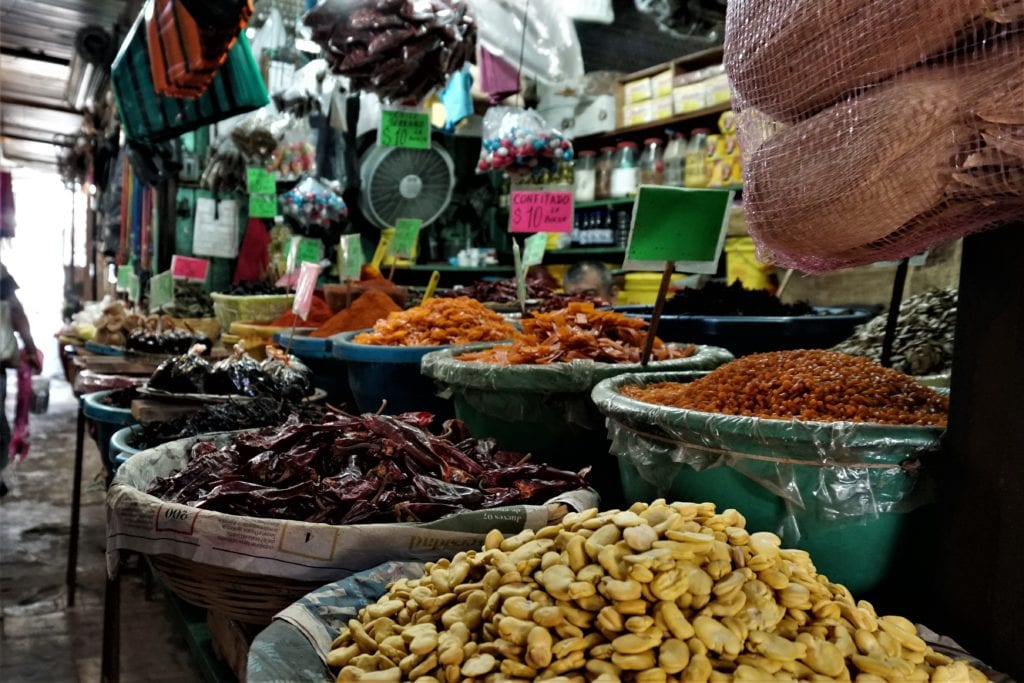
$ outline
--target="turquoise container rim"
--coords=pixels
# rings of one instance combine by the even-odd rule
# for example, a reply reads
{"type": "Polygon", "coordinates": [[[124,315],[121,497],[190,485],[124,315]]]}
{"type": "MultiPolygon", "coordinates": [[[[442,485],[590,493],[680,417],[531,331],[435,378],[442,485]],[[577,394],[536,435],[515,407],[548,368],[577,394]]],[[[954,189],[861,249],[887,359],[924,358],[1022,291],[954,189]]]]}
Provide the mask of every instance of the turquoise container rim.
{"type": "Polygon", "coordinates": [[[120,408],[104,405],[100,401],[114,390],[106,390],[81,396],[84,416],[93,420],[116,425],[126,426],[136,424],[136,421],[132,415],[130,409],[120,408]]]}
{"type": "Polygon", "coordinates": [[[291,352],[300,358],[327,359],[334,359],[333,350],[333,342],[331,338],[318,338],[297,334],[293,336],[290,332],[278,332],[273,335],[273,341],[283,348],[290,348],[291,352]]]}
{"type": "Polygon", "coordinates": [[[133,434],[138,425],[128,425],[119,430],[112,435],[110,442],[111,451],[126,456],[133,455],[143,450],[130,445],[127,441],[128,437],[133,434]]]}
{"type": "Polygon", "coordinates": [[[624,386],[643,386],[659,382],[689,382],[699,378],[692,373],[664,373],[660,374],[628,374],[604,380],[593,389],[592,397],[602,414],[631,428],[660,432],[655,435],[671,439],[673,432],[685,431],[702,437],[703,446],[729,448],[753,438],[763,444],[785,445],[787,456],[808,457],[818,461],[823,450],[841,443],[844,449],[859,449],[879,455],[880,446],[889,446],[902,451],[933,446],[938,442],[946,428],[914,425],[890,425],[854,422],[824,422],[772,419],[718,414],[649,404],[622,395],[619,391],[624,386]]]}
{"type": "Polygon", "coordinates": [[[332,337],[332,353],[335,358],[348,361],[376,363],[399,363],[419,365],[424,355],[435,351],[453,348],[456,345],[430,346],[406,346],[402,347],[359,344],[352,341],[358,334],[371,331],[371,328],[344,333],[332,337]]]}

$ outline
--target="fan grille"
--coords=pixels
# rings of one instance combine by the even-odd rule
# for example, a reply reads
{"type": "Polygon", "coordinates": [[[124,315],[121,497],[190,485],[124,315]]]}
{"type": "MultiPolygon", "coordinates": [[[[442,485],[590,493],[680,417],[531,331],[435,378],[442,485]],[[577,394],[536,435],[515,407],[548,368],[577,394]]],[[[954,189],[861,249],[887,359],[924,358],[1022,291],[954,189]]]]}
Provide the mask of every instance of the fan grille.
{"type": "Polygon", "coordinates": [[[363,166],[363,202],[367,217],[379,227],[393,226],[398,218],[419,218],[426,225],[436,220],[449,204],[454,186],[454,169],[451,159],[443,149],[435,145],[426,150],[419,150],[399,148],[386,148],[375,145],[366,156],[363,166]]]}

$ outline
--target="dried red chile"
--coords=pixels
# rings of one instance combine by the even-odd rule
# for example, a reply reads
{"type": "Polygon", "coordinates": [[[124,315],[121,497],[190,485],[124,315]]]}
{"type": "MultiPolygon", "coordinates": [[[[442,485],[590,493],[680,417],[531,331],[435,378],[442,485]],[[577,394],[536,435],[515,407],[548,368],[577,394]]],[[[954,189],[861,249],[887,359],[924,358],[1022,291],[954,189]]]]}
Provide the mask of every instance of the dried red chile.
{"type": "Polygon", "coordinates": [[[434,417],[428,413],[409,413],[397,416],[371,415],[353,416],[337,412],[318,425],[291,420],[282,426],[238,435],[231,444],[221,448],[205,440],[194,444],[187,466],[169,477],[156,479],[147,492],[165,500],[229,514],[337,524],[381,522],[427,522],[461,511],[543,502],[558,494],[585,487],[586,470],[578,474],[531,462],[524,455],[500,450],[493,439],[473,439],[459,420],[447,421],[443,435],[434,435],[426,429],[434,417]]]}

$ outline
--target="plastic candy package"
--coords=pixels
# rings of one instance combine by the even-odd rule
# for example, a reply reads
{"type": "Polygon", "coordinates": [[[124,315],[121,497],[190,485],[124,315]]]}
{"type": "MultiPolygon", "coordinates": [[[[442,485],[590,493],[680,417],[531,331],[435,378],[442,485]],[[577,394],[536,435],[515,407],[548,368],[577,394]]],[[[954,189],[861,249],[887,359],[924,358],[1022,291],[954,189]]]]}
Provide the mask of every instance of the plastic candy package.
{"type": "Polygon", "coordinates": [[[267,171],[275,174],[280,179],[284,180],[295,179],[308,174],[316,174],[316,156],[315,135],[310,129],[308,122],[304,119],[290,117],[290,123],[273,153],[266,167],[267,171]]]}
{"type": "Polygon", "coordinates": [[[348,210],[337,186],[328,184],[324,181],[312,178],[306,178],[290,191],[282,196],[283,213],[306,225],[315,225],[327,227],[333,222],[342,221],[348,214],[348,210]]]}
{"type": "Polygon", "coordinates": [[[326,0],[307,14],[304,21],[312,30],[312,37],[324,50],[334,72],[349,78],[352,89],[375,93],[385,100],[396,102],[418,102],[433,90],[444,85],[450,75],[474,58],[477,26],[462,0],[326,0]]]}
{"type": "Polygon", "coordinates": [[[294,119],[286,114],[277,113],[273,106],[267,106],[242,120],[231,131],[231,138],[239,152],[244,155],[247,159],[256,160],[268,159],[278,147],[289,127],[293,125],[294,119]]]}
{"type": "Polygon", "coordinates": [[[573,160],[574,155],[571,141],[549,125],[536,111],[513,107],[491,107],[485,115],[483,125],[483,138],[477,172],[504,171],[514,177],[556,170],[559,162],[573,160]]]}

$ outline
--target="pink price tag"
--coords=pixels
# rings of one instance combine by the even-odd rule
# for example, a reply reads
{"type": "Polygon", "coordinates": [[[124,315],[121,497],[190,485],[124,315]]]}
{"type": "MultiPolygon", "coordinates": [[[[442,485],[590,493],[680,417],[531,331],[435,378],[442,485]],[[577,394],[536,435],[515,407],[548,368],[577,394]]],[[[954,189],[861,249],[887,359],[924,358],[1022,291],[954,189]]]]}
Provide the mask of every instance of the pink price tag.
{"type": "Polygon", "coordinates": [[[320,265],[307,262],[303,262],[300,267],[292,310],[295,315],[304,320],[309,316],[314,292],[321,269],[320,265]]]}
{"type": "Polygon", "coordinates": [[[176,279],[181,279],[199,282],[205,282],[207,278],[210,262],[206,259],[173,255],[171,263],[171,269],[172,277],[176,279]]]}
{"type": "Polygon", "coordinates": [[[574,216],[573,191],[513,191],[511,195],[510,218],[510,233],[530,233],[545,232],[568,233],[572,231],[574,216]]]}

